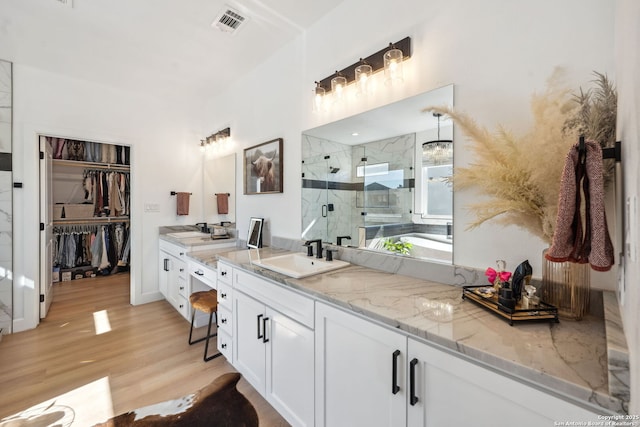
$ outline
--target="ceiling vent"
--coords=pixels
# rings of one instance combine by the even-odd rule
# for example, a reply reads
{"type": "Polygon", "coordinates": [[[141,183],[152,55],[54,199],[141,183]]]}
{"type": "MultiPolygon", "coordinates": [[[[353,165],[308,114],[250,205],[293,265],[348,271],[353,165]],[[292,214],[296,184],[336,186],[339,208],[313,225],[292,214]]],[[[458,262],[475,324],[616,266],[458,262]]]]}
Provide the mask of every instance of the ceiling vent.
{"type": "Polygon", "coordinates": [[[246,22],[246,18],[237,11],[231,8],[226,7],[222,13],[216,18],[212,24],[215,27],[224,32],[232,34],[236,33],[242,25],[246,22]]]}
{"type": "Polygon", "coordinates": [[[73,8],[73,0],[55,0],[60,4],[69,7],[69,8],[73,8]]]}

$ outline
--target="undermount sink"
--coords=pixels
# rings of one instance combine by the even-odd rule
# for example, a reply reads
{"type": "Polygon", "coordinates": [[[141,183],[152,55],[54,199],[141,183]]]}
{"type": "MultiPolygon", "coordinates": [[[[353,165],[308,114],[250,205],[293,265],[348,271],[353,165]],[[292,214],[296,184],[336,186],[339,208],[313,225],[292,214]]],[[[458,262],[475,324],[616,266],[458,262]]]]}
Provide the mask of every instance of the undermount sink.
{"type": "Polygon", "coordinates": [[[208,233],[204,233],[199,231],[188,231],[184,232],[168,233],[167,236],[178,239],[198,238],[210,238],[210,235],[208,233]]]}
{"type": "Polygon", "coordinates": [[[301,253],[294,253],[267,258],[251,262],[256,265],[293,278],[302,278],[331,271],[348,266],[350,263],[339,260],[326,261],[325,259],[312,257],[307,256],[301,253]]]}

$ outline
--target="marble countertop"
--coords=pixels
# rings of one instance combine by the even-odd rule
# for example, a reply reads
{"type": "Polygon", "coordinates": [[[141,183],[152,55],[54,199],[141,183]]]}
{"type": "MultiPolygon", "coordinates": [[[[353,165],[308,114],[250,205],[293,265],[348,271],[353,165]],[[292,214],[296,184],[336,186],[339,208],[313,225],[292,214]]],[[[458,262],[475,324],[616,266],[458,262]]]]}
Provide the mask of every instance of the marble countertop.
{"type": "Polygon", "coordinates": [[[197,226],[185,225],[181,225],[179,226],[163,226],[159,228],[159,235],[160,239],[176,244],[180,245],[186,248],[194,248],[200,246],[209,246],[218,244],[222,245],[223,243],[227,248],[227,252],[229,247],[235,245],[236,239],[232,237],[227,238],[211,239],[196,241],[196,239],[180,239],[167,235],[171,233],[194,231],[200,231],[197,226]]]}
{"type": "Polygon", "coordinates": [[[251,264],[256,260],[290,252],[282,249],[264,248],[259,250],[211,251],[191,252],[186,255],[207,265],[222,260],[304,293],[320,301],[328,301],[348,311],[360,314],[412,335],[437,344],[520,378],[583,402],[588,402],[606,412],[626,413],[627,403],[611,395],[608,388],[607,349],[604,319],[588,315],[581,321],[518,323],[511,327],[505,320],[467,300],[463,300],[461,287],[376,270],[356,265],[302,279],[294,279],[251,264]]]}

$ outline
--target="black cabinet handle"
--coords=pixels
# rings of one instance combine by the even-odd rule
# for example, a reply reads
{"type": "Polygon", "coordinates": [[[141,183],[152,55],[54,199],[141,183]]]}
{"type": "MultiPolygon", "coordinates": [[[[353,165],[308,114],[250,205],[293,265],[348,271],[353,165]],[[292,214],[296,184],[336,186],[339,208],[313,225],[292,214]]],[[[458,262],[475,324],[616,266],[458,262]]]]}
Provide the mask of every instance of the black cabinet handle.
{"type": "Polygon", "coordinates": [[[225,318],[221,318],[221,322],[222,324],[226,324],[227,323],[227,319],[225,318]]]}
{"type": "Polygon", "coordinates": [[[227,345],[226,343],[222,343],[221,346],[222,349],[224,349],[228,346],[227,345]]]}
{"type": "Polygon", "coordinates": [[[180,272],[184,272],[184,268],[180,268],[179,270],[180,272]]]}
{"type": "Polygon", "coordinates": [[[264,315],[261,314],[257,315],[257,339],[263,339],[263,334],[261,334],[260,330],[261,326],[261,322],[260,321],[263,316],[264,315]]]}
{"type": "Polygon", "coordinates": [[[221,297],[222,299],[226,299],[227,295],[226,293],[221,293],[221,297]]]}
{"type": "Polygon", "coordinates": [[[169,271],[168,263],[169,259],[165,258],[164,261],[164,271],[169,271]]]}
{"type": "Polygon", "coordinates": [[[269,339],[267,338],[266,331],[266,323],[269,319],[268,317],[264,317],[262,321],[263,331],[263,343],[265,343],[269,342],[269,339]]]}
{"type": "Polygon", "coordinates": [[[400,390],[400,388],[397,383],[398,358],[400,355],[400,350],[395,350],[392,355],[392,394],[397,394],[400,390]]]}
{"type": "Polygon", "coordinates": [[[410,402],[411,406],[415,406],[416,402],[417,404],[419,400],[415,393],[415,367],[418,363],[419,362],[417,358],[415,358],[410,361],[410,402]]]}
{"type": "Polygon", "coordinates": [[[184,290],[186,288],[184,286],[180,286],[179,288],[180,290],[184,290]]]}
{"type": "Polygon", "coordinates": [[[194,272],[196,273],[194,274],[201,276],[205,275],[204,274],[202,271],[198,270],[194,272]]]}
{"type": "Polygon", "coordinates": [[[180,256],[184,256],[184,252],[180,252],[180,256]]]}
{"type": "Polygon", "coordinates": [[[225,271],[221,271],[221,276],[226,276],[227,274],[227,272],[225,271]]]}

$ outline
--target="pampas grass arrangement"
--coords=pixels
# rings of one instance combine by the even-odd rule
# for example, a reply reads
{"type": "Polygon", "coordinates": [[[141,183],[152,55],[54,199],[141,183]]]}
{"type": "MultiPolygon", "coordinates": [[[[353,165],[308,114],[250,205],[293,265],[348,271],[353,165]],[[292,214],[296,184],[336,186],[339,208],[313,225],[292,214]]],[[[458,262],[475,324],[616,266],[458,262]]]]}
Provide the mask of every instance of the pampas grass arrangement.
{"type": "Polygon", "coordinates": [[[474,187],[489,198],[485,200],[466,207],[475,214],[475,219],[467,229],[472,229],[492,219],[504,225],[517,225],[546,242],[551,243],[555,227],[560,180],[567,152],[583,133],[590,139],[603,132],[609,135],[612,120],[614,129],[613,134],[615,142],[615,106],[611,117],[611,106],[615,93],[606,76],[598,74],[599,87],[595,92],[581,90],[579,95],[572,95],[571,91],[560,86],[557,75],[550,79],[544,92],[532,95],[531,106],[533,125],[530,131],[522,135],[516,135],[501,125],[493,132],[478,124],[468,115],[448,107],[430,107],[424,110],[448,115],[470,140],[475,160],[466,167],[456,167],[453,182],[456,191],[474,187]],[[604,122],[609,129],[604,132],[604,122]]]}

